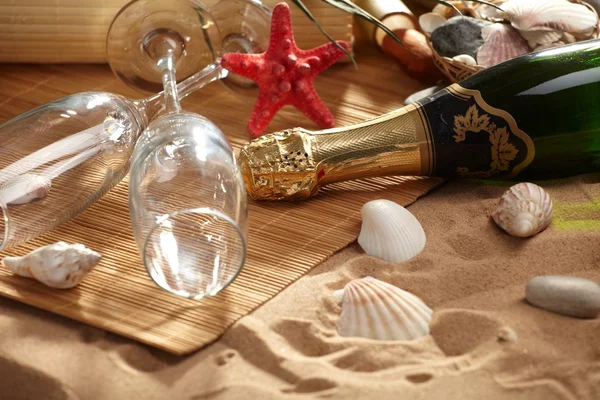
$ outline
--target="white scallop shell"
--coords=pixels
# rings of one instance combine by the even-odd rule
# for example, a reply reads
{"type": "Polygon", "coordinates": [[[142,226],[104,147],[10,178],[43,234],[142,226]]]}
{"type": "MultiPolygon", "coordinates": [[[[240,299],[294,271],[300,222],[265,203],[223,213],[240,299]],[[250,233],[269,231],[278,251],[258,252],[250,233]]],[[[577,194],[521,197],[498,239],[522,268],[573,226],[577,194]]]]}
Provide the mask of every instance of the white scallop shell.
{"type": "Polygon", "coordinates": [[[495,23],[484,27],[482,31],[482,36],[484,43],[479,49],[477,55],[477,60],[478,64],[486,67],[490,67],[520,56],[528,53],[532,50],[528,45],[527,41],[520,35],[518,31],[508,24],[495,23]]]}
{"type": "Polygon", "coordinates": [[[468,65],[472,66],[477,65],[477,61],[472,57],[469,55],[465,54],[462,54],[452,57],[452,60],[460,62],[466,65],[468,65]]]}
{"type": "Polygon", "coordinates": [[[394,202],[380,199],[368,202],[362,207],[361,212],[363,220],[360,233],[358,237],[358,243],[368,255],[382,259],[389,262],[402,262],[410,259],[422,251],[426,242],[426,235],[420,223],[408,210],[394,202]]]}
{"type": "Polygon", "coordinates": [[[571,33],[564,32],[561,39],[564,43],[575,43],[577,40],[574,35],[570,34],[571,33]]]}
{"type": "Polygon", "coordinates": [[[541,187],[532,183],[526,182],[514,185],[505,192],[499,201],[496,211],[492,215],[493,220],[504,230],[511,235],[519,237],[530,237],[542,231],[551,223],[553,203],[548,193],[541,187]]]}
{"type": "Polygon", "coordinates": [[[590,35],[597,24],[597,16],[589,9],[584,5],[572,3],[565,0],[510,0],[502,5],[503,12],[501,13],[502,17],[511,22],[514,27],[520,30],[528,31],[535,30],[558,30],[575,34],[590,35]]]}
{"type": "Polygon", "coordinates": [[[435,29],[447,21],[447,19],[441,15],[433,12],[429,12],[421,15],[418,21],[422,31],[427,34],[431,34],[435,29]]]}
{"type": "MultiPolygon", "coordinates": [[[[474,17],[481,19],[497,22],[502,20],[499,9],[490,5],[486,4],[481,4],[475,8],[475,13],[474,17]]],[[[497,6],[501,7],[505,1],[496,0],[494,3],[497,6]]]]}
{"type": "Polygon", "coordinates": [[[540,46],[546,46],[554,43],[559,41],[563,35],[563,33],[559,31],[555,30],[542,31],[538,30],[532,31],[518,31],[526,41],[527,40],[529,46],[533,49],[535,49],[540,46]]]}
{"type": "Polygon", "coordinates": [[[423,301],[413,294],[387,283],[371,277],[367,277],[360,279],[356,279],[349,282],[343,290],[342,310],[338,324],[338,331],[342,337],[360,337],[381,340],[413,340],[428,335],[430,331],[429,326],[433,311],[423,301]]]}
{"type": "Polygon", "coordinates": [[[21,276],[29,278],[33,278],[50,287],[61,289],[65,289],[73,287],[80,283],[87,274],[100,262],[101,258],[100,254],[87,248],[81,244],[70,245],[64,242],[58,242],[37,249],[27,255],[20,257],[5,257],[2,261],[3,265],[14,273],[21,276]]]}

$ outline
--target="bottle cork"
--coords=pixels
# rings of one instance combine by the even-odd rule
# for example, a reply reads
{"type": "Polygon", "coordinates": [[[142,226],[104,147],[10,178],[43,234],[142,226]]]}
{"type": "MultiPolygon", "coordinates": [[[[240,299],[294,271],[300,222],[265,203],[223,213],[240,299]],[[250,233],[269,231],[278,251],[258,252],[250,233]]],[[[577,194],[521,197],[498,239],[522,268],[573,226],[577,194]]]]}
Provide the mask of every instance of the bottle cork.
{"type": "Polygon", "coordinates": [[[364,10],[380,21],[401,40],[404,46],[396,41],[382,29],[360,17],[358,19],[360,25],[370,40],[376,44],[383,52],[395,58],[403,71],[409,76],[422,82],[430,84],[437,84],[442,82],[445,78],[443,74],[435,65],[433,58],[433,53],[427,42],[425,35],[420,30],[417,18],[401,0],[356,0],[355,3],[364,10]]]}
{"type": "MultiPolygon", "coordinates": [[[[355,4],[383,23],[388,28],[393,31],[407,29],[418,29],[418,20],[403,2],[399,0],[356,0],[355,4]]],[[[383,40],[387,34],[379,27],[359,17],[357,19],[361,27],[370,39],[380,47],[383,45],[383,40]]]]}

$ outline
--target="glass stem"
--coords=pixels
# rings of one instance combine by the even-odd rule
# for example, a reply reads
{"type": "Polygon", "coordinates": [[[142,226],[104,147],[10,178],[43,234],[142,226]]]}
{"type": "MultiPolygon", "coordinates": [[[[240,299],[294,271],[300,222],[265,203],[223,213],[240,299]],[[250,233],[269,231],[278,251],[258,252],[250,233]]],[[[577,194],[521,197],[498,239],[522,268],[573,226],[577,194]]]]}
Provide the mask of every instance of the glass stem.
{"type": "Polygon", "coordinates": [[[180,100],[199,89],[200,89],[212,82],[223,79],[228,76],[228,71],[221,66],[219,58],[217,61],[207,66],[202,70],[183,81],[177,86],[179,93],[179,98],[180,100]]]}
{"type": "MultiPolygon", "coordinates": [[[[54,168],[50,168],[43,172],[48,179],[52,179],[66,170],[79,164],[100,150],[100,147],[118,124],[114,121],[102,123],[62,139],[31,154],[19,160],[0,170],[0,185],[40,166],[66,156],[77,155],[68,159],[62,164],[57,164],[54,168]]],[[[174,56],[169,52],[168,56],[163,58],[157,64],[162,71],[163,91],[145,99],[134,101],[135,109],[139,112],[140,118],[144,121],[144,125],[164,109],[168,113],[175,112],[181,112],[180,100],[210,83],[225,78],[229,72],[221,66],[220,59],[176,85],[174,56]]],[[[0,203],[3,197],[3,192],[0,188],[0,203]]],[[[11,194],[9,201],[14,200],[11,194]]]]}
{"type": "Polygon", "coordinates": [[[181,112],[181,107],[178,96],[178,91],[176,81],[175,61],[172,52],[168,52],[166,57],[163,58],[158,61],[157,65],[162,75],[163,93],[165,109],[166,113],[177,113],[181,112]]]}
{"type": "MultiPolygon", "coordinates": [[[[221,66],[219,58],[217,61],[209,65],[202,70],[184,80],[176,86],[169,96],[166,92],[167,85],[165,85],[165,91],[154,95],[137,103],[144,108],[149,120],[166,106],[168,113],[168,101],[175,100],[173,96],[180,100],[199,89],[213,82],[224,78],[228,75],[228,71],[221,66]]],[[[181,108],[178,101],[176,102],[180,112],[181,108]]],[[[165,84],[165,75],[163,73],[163,84],[165,84]]],[[[174,65],[173,68],[173,82],[175,82],[174,75],[174,65]]]]}

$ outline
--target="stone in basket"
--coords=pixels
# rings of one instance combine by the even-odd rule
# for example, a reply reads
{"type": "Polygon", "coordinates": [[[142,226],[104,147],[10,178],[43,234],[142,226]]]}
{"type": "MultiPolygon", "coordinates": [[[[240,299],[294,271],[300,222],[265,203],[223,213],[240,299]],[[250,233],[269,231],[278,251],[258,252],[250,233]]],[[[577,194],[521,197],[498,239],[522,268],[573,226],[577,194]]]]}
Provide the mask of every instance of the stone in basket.
{"type": "Polygon", "coordinates": [[[451,1],[463,15],[458,14],[451,8],[440,4],[434,8],[432,12],[424,14],[419,18],[420,27],[427,37],[427,41],[432,50],[436,66],[453,82],[458,82],[486,68],[531,52],[598,37],[600,26],[598,15],[592,6],[579,0],[517,0],[495,1],[491,2],[503,9],[501,11],[491,6],[471,1],[451,1]]]}

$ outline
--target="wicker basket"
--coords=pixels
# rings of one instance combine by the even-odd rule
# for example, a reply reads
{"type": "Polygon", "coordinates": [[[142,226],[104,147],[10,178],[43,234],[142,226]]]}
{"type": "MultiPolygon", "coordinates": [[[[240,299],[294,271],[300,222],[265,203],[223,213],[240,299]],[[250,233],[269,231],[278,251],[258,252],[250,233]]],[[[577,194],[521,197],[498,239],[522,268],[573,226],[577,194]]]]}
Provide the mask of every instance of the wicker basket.
{"type": "MultiPolygon", "coordinates": [[[[462,62],[454,60],[450,58],[439,55],[435,50],[431,42],[429,35],[426,35],[428,44],[432,51],[435,65],[441,70],[443,74],[449,78],[454,83],[459,82],[480,71],[481,71],[487,68],[485,66],[477,65],[468,65],[462,62]]],[[[600,20],[596,11],[590,4],[579,0],[568,0],[571,2],[581,4],[587,7],[596,15],[597,23],[591,38],[595,39],[599,37],[600,29],[600,20]]],[[[498,1],[492,1],[492,3],[498,3],[498,1]]]]}

